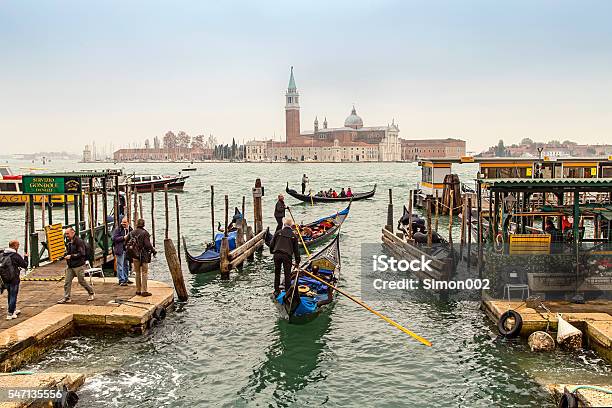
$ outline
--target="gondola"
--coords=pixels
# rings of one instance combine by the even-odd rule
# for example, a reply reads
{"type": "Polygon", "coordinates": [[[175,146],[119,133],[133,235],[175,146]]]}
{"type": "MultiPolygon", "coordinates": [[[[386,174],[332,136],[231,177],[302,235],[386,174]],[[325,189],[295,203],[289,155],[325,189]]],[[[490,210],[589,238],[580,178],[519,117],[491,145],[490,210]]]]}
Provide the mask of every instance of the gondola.
{"type": "Polygon", "coordinates": [[[363,193],[353,193],[352,197],[326,197],[318,196],[314,194],[300,194],[295,190],[289,188],[289,183],[287,183],[286,190],[287,194],[299,200],[310,203],[319,202],[328,202],[351,201],[355,201],[370,198],[374,196],[376,189],[376,183],[371,191],[363,193]]]}
{"type": "MultiPolygon", "coordinates": [[[[305,225],[299,225],[300,231],[304,240],[304,244],[310,249],[326,241],[337,233],[345,220],[349,214],[351,203],[343,210],[334,214],[324,217],[305,225]]],[[[265,238],[265,242],[268,247],[270,246],[273,236],[269,231],[265,238]]],[[[300,252],[305,253],[304,247],[300,241],[300,252]]]]}
{"type": "MultiPolygon", "coordinates": [[[[279,310],[281,317],[288,320],[292,323],[305,323],[314,319],[324,310],[332,305],[335,299],[333,290],[326,285],[298,271],[297,287],[294,276],[287,292],[283,290],[277,295],[273,296],[273,300],[279,310]]],[[[334,286],[338,283],[341,267],[339,241],[340,233],[325,247],[302,264],[301,268],[310,272],[334,286]]]]}
{"type": "MultiPolygon", "coordinates": [[[[221,241],[224,235],[224,233],[220,227],[220,231],[215,236],[215,242],[207,244],[205,249],[199,256],[194,256],[189,253],[186,241],[183,235],[183,244],[189,270],[192,274],[205,273],[219,270],[220,266],[220,251],[221,241]]],[[[231,223],[228,226],[228,241],[230,250],[236,249],[237,230],[235,226],[236,221],[241,219],[242,215],[236,207],[234,216],[231,223]]]]}

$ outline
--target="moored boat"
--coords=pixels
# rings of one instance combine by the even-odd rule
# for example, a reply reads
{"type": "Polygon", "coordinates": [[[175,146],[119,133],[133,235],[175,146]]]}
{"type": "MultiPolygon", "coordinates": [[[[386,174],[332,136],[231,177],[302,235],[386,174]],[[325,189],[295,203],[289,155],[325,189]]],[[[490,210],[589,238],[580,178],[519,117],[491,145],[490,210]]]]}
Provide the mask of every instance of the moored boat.
{"type": "MultiPolygon", "coordinates": [[[[292,278],[291,285],[287,291],[283,290],[277,295],[273,296],[273,300],[279,310],[282,317],[293,323],[303,323],[313,320],[325,309],[331,307],[335,298],[333,290],[326,285],[310,277],[296,269],[297,275],[292,278]]],[[[341,264],[339,241],[339,234],[322,249],[301,265],[301,269],[306,270],[331,285],[336,286],[340,276],[341,264]]]]}
{"type": "MultiPolygon", "coordinates": [[[[194,274],[211,272],[219,270],[220,266],[220,251],[221,241],[224,235],[223,233],[217,233],[215,236],[215,242],[207,244],[205,250],[200,255],[194,256],[189,252],[185,238],[183,236],[183,245],[189,271],[194,274]]],[[[228,241],[230,250],[235,249],[236,247],[236,243],[237,231],[232,231],[228,233],[228,241]]]]}
{"type": "MultiPolygon", "coordinates": [[[[336,213],[319,219],[310,223],[298,226],[300,233],[301,234],[305,244],[309,249],[325,242],[339,232],[341,226],[349,214],[351,203],[343,210],[336,213]]],[[[268,233],[265,240],[266,245],[270,245],[273,235],[268,233]]],[[[300,245],[300,252],[305,252],[304,245],[300,245]]],[[[297,235],[296,227],[294,226],[294,231],[297,235]]]]}
{"type": "MultiPolygon", "coordinates": [[[[34,195],[30,196],[23,193],[22,175],[14,174],[9,166],[0,166],[0,206],[9,206],[24,205],[29,201],[29,197],[33,197],[34,203],[40,205],[44,199],[46,203],[50,203],[53,205],[62,205],[66,200],[66,196],[62,195],[52,195],[48,196],[38,195],[34,195]]],[[[74,197],[68,194],[67,199],[70,203],[74,201],[74,197]]]]}
{"type": "Polygon", "coordinates": [[[367,192],[361,193],[354,193],[349,197],[327,197],[314,194],[303,194],[299,193],[295,190],[289,188],[289,183],[287,183],[286,190],[287,194],[301,201],[310,203],[319,202],[327,202],[350,201],[354,201],[361,200],[373,197],[375,193],[376,189],[376,183],[372,190],[367,192]]]}
{"type": "Polygon", "coordinates": [[[179,174],[175,176],[161,175],[140,175],[134,174],[132,175],[128,175],[119,185],[120,190],[125,191],[127,185],[129,185],[133,192],[134,188],[139,192],[150,192],[152,188],[154,191],[163,191],[167,185],[168,191],[183,191],[186,180],[190,177],[179,174]]]}

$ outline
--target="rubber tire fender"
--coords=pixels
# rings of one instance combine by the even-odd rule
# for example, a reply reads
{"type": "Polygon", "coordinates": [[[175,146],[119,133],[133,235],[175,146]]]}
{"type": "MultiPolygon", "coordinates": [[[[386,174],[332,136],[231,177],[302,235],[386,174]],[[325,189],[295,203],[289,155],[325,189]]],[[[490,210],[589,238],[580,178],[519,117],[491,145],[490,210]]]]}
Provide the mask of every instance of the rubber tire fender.
{"type": "Polygon", "coordinates": [[[522,318],[520,314],[514,310],[508,310],[501,315],[497,325],[498,330],[500,334],[507,338],[513,338],[517,337],[520,333],[523,323],[522,318]],[[509,330],[505,328],[505,322],[510,318],[514,318],[516,324],[509,330]]]}

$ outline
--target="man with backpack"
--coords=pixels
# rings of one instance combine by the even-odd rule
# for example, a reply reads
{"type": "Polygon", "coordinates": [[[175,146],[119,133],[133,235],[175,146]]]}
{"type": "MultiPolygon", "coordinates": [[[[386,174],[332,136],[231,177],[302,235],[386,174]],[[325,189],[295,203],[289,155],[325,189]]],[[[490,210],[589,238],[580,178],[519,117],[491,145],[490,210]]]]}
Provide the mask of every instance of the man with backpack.
{"type": "Polygon", "coordinates": [[[126,247],[127,255],[131,257],[133,261],[133,266],[136,277],[136,295],[146,297],[152,294],[147,290],[148,270],[148,265],[151,261],[151,256],[156,254],[156,250],[152,245],[150,241],[150,235],[148,231],[144,229],[145,223],[144,219],[138,219],[136,223],[136,229],[129,233],[126,247]]]}
{"type": "Polygon", "coordinates": [[[72,282],[75,276],[76,276],[80,285],[86,289],[89,295],[87,301],[94,301],[94,291],[84,278],[84,274],[85,264],[87,260],[87,252],[84,241],[78,236],[73,228],[69,227],[65,232],[68,242],[65,257],[67,264],[66,274],[64,288],[64,296],[58,303],[62,304],[71,302],[71,292],[72,282]]]}
{"type": "Polygon", "coordinates": [[[0,255],[0,275],[2,287],[7,289],[8,301],[7,320],[16,319],[21,311],[16,309],[17,299],[20,282],[20,269],[27,269],[27,254],[23,257],[17,253],[20,243],[16,240],[10,240],[8,247],[0,255]]]}
{"type": "Polygon", "coordinates": [[[116,260],[117,277],[119,281],[119,285],[125,286],[134,282],[129,280],[129,258],[126,254],[126,239],[129,233],[133,231],[132,227],[129,224],[127,217],[123,217],[119,226],[112,233],[113,250],[116,260]]]}

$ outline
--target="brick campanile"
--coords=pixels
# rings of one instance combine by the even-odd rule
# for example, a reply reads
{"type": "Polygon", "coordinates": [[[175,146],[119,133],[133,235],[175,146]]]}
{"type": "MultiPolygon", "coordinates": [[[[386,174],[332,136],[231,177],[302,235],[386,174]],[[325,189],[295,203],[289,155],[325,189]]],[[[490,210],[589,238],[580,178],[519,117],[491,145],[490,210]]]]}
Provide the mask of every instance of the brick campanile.
{"type": "Polygon", "coordinates": [[[293,67],[291,67],[291,71],[289,83],[286,95],[286,103],[285,107],[286,121],[286,142],[290,144],[298,143],[300,135],[300,119],[299,96],[295,82],[293,72],[293,67]]]}

